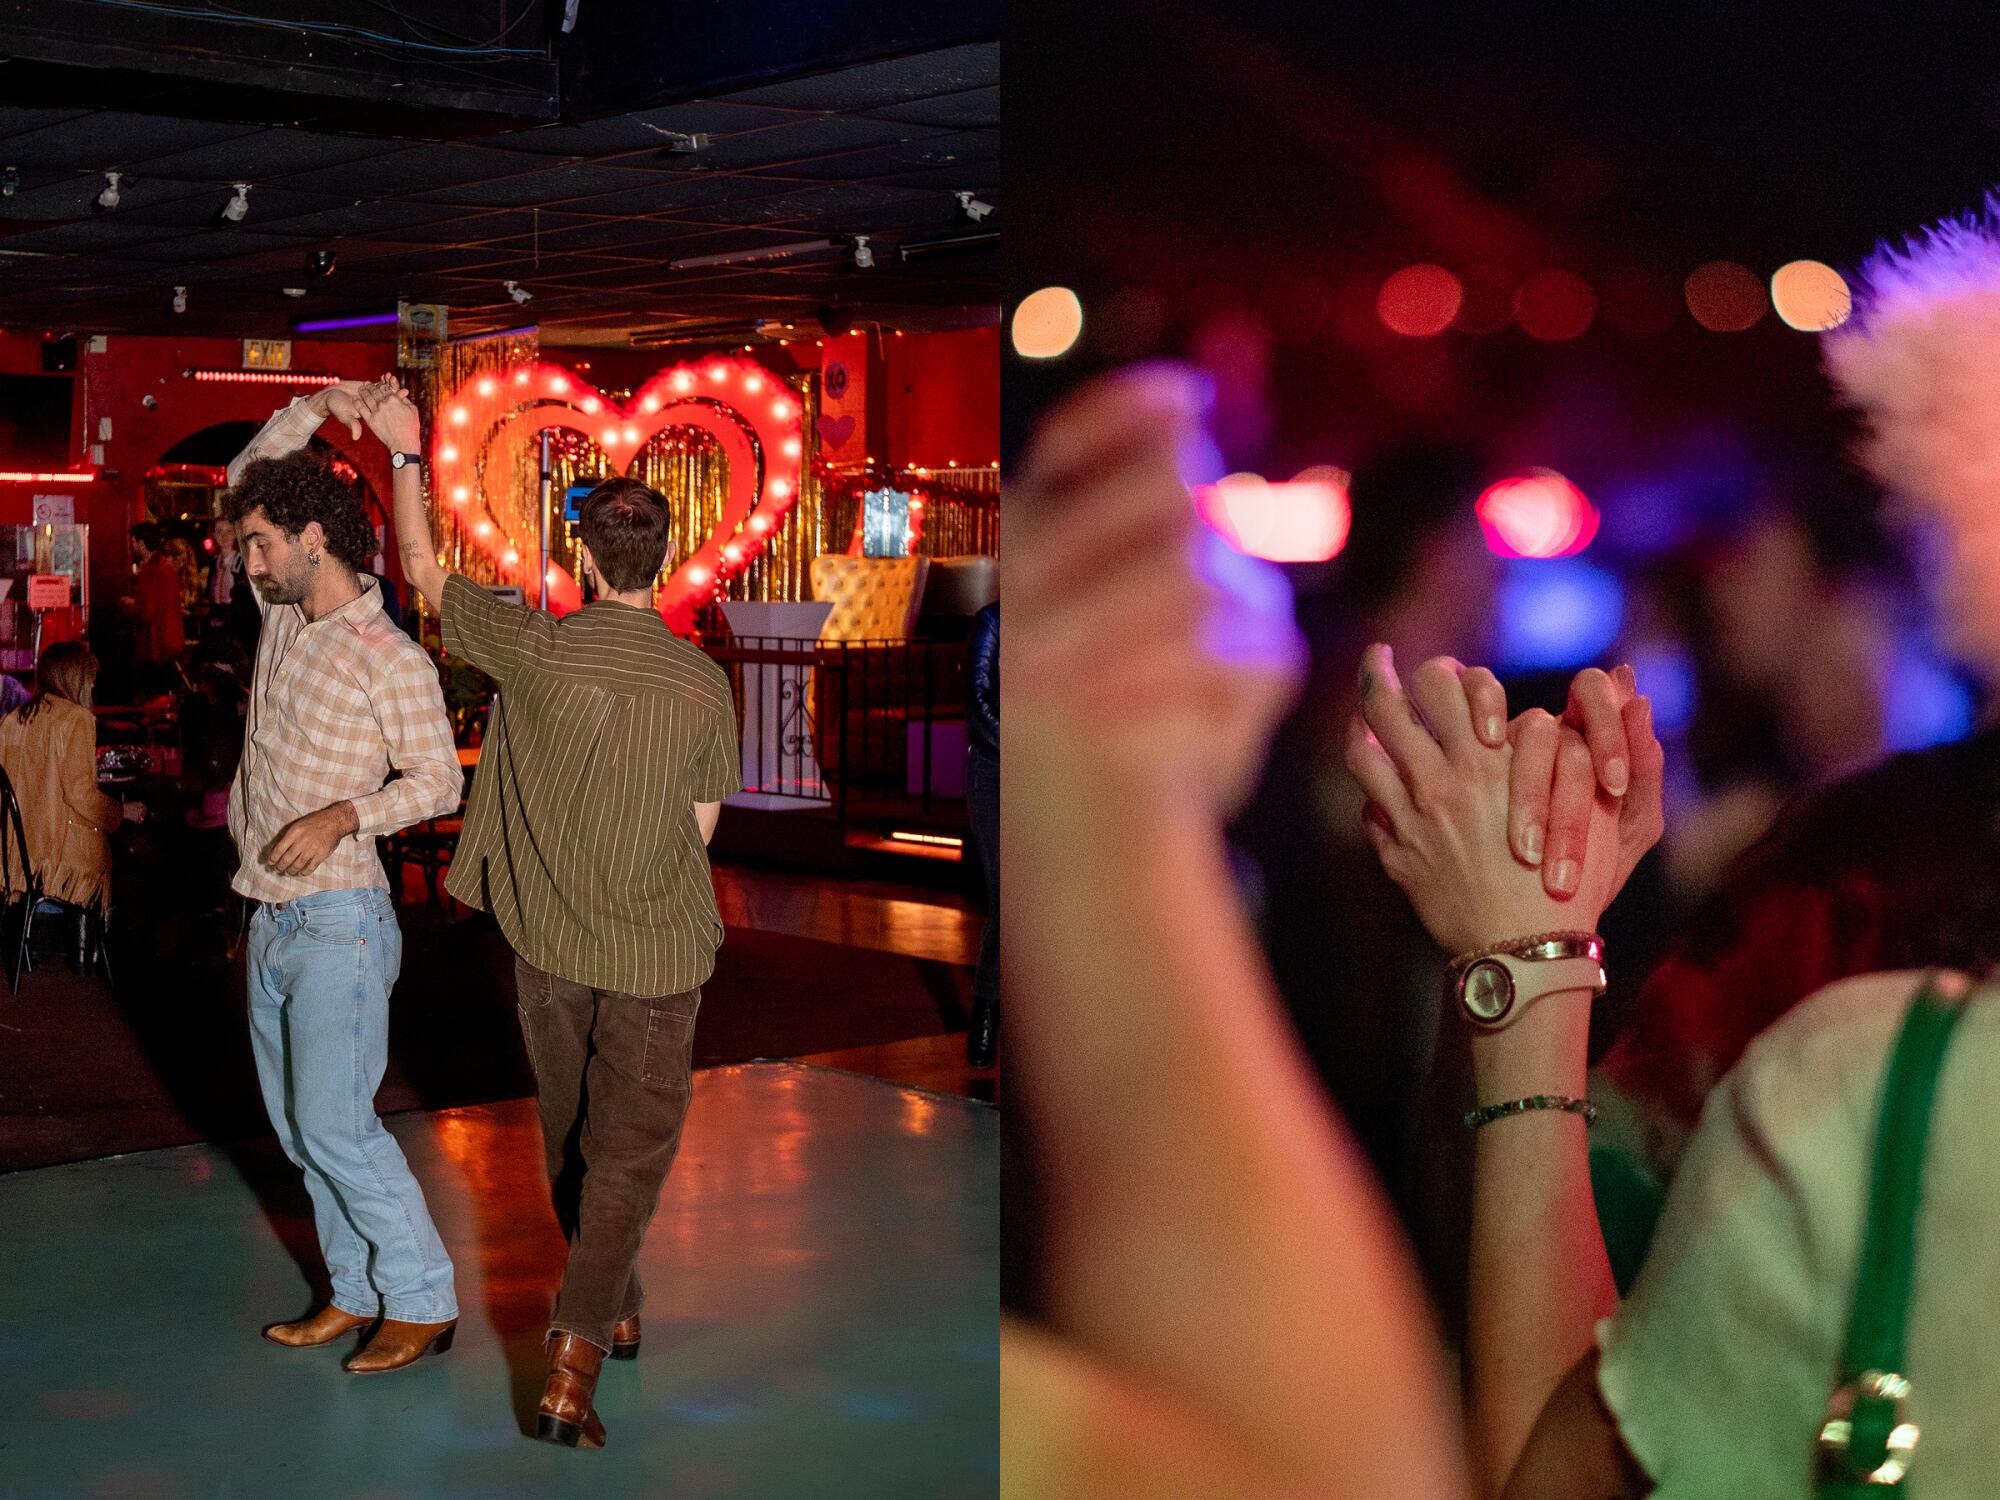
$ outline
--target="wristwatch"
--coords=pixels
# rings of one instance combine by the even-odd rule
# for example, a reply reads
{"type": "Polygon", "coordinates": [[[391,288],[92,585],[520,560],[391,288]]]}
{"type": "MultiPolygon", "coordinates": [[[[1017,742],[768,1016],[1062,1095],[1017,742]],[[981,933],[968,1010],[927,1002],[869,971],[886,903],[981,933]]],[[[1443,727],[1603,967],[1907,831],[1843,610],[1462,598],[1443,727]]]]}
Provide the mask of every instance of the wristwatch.
{"type": "Polygon", "coordinates": [[[417,453],[393,452],[390,456],[390,462],[392,469],[397,470],[412,466],[422,466],[422,455],[417,453]]]}
{"type": "Polygon", "coordinates": [[[1488,1031],[1504,1027],[1533,1000],[1558,991],[1588,989],[1596,996],[1606,989],[1603,940],[1594,933],[1556,932],[1518,939],[1454,958],[1448,971],[1447,990],[1471,1023],[1488,1031]]]}

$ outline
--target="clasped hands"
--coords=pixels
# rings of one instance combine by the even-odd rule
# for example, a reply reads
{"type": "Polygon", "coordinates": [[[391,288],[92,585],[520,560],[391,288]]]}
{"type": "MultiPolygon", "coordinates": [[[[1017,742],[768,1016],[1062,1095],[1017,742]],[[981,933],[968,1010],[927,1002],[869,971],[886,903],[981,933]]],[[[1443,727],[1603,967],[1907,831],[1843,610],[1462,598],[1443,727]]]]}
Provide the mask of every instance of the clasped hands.
{"type": "Polygon", "coordinates": [[[1503,689],[1490,671],[1440,656],[1417,667],[1406,692],[1387,646],[1370,646],[1361,666],[1361,706],[1349,725],[1345,761],[1370,798],[1363,825],[1388,874],[1405,890],[1427,928],[1447,952],[1459,954],[1550,929],[1590,930],[1663,827],[1661,804],[1663,753],[1652,725],[1650,700],[1638,695],[1630,669],[1584,671],[1574,680],[1562,719],[1534,708],[1509,721],[1503,689]]]}
{"type": "Polygon", "coordinates": [[[342,381],[314,393],[307,401],[315,412],[345,424],[355,441],[360,438],[364,426],[393,452],[417,452],[421,444],[421,423],[418,411],[394,375],[385,375],[373,382],[342,381]]]}

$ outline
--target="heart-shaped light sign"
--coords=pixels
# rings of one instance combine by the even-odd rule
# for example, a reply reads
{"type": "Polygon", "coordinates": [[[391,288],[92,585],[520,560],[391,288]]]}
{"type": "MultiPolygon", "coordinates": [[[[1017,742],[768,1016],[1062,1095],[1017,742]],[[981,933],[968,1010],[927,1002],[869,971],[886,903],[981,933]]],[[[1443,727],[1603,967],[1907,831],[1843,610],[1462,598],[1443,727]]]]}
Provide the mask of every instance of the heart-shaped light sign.
{"type": "MultiPolygon", "coordinates": [[[[722,516],[705,540],[677,566],[657,595],[658,609],[672,623],[686,625],[698,605],[721,594],[730,577],[750,565],[798,498],[803,476],[803,408],[797,397],[765,367],[741,357],[716,356],[664,369],[647,380],[623,406],[560,367],[540,363],[471,379],[440,408],[432,447],[437,492],[453,507],[485,511],[469,528],[475,541],[508,575],[531,583],[534,565],[523,558],[522,546],[533,540],[509,537],[491,520],[492,509],[483,492],[483,452],[505,423],[518,423],[528,435],[543,429],[569,428],[597,443],[617,471],[622,473],[656,433],[675,427],[696,427],[717,439],[728,461],[729,489],[722,516]]],[[[552,592],[567,593],[568,575],[551,563],[552,592]]]]}

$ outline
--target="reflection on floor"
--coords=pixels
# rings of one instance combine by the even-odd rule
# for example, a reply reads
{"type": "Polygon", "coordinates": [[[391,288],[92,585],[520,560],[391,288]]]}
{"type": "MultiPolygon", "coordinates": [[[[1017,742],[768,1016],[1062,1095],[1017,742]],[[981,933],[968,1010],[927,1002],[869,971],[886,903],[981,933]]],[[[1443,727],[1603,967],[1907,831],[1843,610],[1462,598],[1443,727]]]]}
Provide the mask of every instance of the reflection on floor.
{"type": "Polygon", "coordinates": [[[457,1261],[462,1324],[452,1353],[387,1377],[359,1380],[338,1369],[344,1347],[290,1352],[260,1340],[259,1325],[303,1310],[309,1295],[296,1257],[317,1265],[303,1191],[274,1146],[189,1147],[14,1174],[0,1184],[0,1494],[202,1500],[212,1497],[523,1497],[991,1496],[997,1484],[997,1114],[984,1106],[820,1069],[764,1063],[700,1073],[684,1144],[641,1258],[648,1291],[645,1352],[635,1364],[607,1364],[598,1400],[611,1440],[603,1452],[563,1450],[524,1436],[541,1383],[541,1342],[562,1247],[549,1210],[532,1105],[520,1100],[392,1121],[457,1261]]]}
{"type": "Polygon", "coordinates": [[[961,896],[946,890],[875,881],[838,880],[734,865],[717,865],[713,873],[718,905],[726,926],[753,928],[969,966],[976,961],[984,917],[961,896]]]}
{"type": "Polygon", "coordinates": [[[955,1033],[803,1055],[795,1060],[816,1066],[841,1069],[941,1093],[957,1094],[997,1105],[1000,1101],[1000,1075],[998,1067],[975,1071],[966,1063],[966,1037],[955,1033]]]}

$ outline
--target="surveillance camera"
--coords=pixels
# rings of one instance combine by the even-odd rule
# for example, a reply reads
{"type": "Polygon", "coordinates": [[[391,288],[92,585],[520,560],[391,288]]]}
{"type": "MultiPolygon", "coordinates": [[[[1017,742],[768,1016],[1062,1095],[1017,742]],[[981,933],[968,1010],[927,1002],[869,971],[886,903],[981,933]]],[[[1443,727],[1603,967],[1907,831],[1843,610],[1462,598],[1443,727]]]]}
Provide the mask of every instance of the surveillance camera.
{"type": "Polygon", "coordinates": [[[123,174],[118,171],[109,171],[104,174],[106,179],[106,186],[94,200],[94,209],[108,211],[116,208],[120,201],[120,184],[123,174]]]}
{"type": "Polygon", "coordinates": [[[975,222],[989,217],[994,211],[993,205],[977,198],[971,191],[959,191],[955,195],[961,209],[967,218],[975,222]]]}
{"type": "Polygon", "coordinates": [[[853,256],[854,264],[861,269],[872,269],[875,264],[874,252],[869,244],[870,235],[858,235],[854,237],[853,256]]]}
{"type": "Polygon", "coordinates": [[[20,188],[21,176],[18,167],[9,165],[0,171],[0,196],[12,198],[20,188]]]}
{"type": "Polygon", "coordinates": [[[320,277],[330,276],[335,271],[337,264],[337,253],[329,248],[314,249],[307,258],[307,269],[309,274],[320,277]]]}
{"type": "Polygon", "coordinates": [[[150,411],[158,409],[159,405],[157,397],[149,393],[143,396],[141,402],[143,408],[150,411]]]}
{"type": "Polygon", "coordinates": [[[512,299],[517,305],[526,303],[532,299],[533,293],[522,287],[515,281],[509,280],[504,282],[504,288],[512,299]]]}
{"type": "Polygon", "coordinates": [[[187,287],[177,285],[174,289],[174,295],[172,301],[172,311],[176,314],[182,314],[187,311],[187,287]]]}
{"type": "Polygon", "coordinates": [[[246,217],[248,208],[247,197],[251,185],[239,182],[233,185],[235,190],[234,194],[221,210],[221,217],[228,222],[240,222],[246,217]]]}

